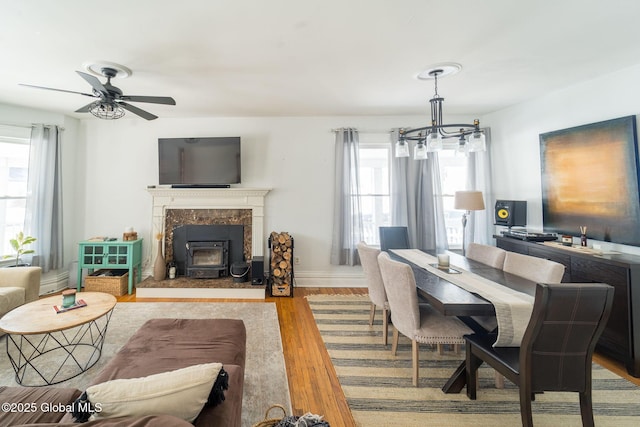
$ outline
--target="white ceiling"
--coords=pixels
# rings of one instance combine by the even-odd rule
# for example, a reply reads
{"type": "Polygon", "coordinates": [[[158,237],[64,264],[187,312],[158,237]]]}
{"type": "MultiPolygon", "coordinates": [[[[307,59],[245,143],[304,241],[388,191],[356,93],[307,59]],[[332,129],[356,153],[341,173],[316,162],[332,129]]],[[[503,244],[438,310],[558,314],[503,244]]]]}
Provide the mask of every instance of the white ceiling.
{"type": "Polygon", "coordinates": [[[633,0],[302,0],[59,0],[0,0],[0,103],[39,108],[88,119],[91,115],[72,112],[92,100],[81,95],[22,87],[21,83],[90,93],[90,86],[74,72],[90,61],[101,60],[122,64],[133,70],[132,76],[111,82],[129,95],[172,96],[178,105],[134,104],[161,117],[375,115],[423,114],[434,91],[432,82],[416,80],[416,74],[436,63],[455,62],[463,66],[461,73],[439,80],[439,94],[445,98],[446,113],[482,115],[570,85],[640,63],[639,1],[633,0]]]}

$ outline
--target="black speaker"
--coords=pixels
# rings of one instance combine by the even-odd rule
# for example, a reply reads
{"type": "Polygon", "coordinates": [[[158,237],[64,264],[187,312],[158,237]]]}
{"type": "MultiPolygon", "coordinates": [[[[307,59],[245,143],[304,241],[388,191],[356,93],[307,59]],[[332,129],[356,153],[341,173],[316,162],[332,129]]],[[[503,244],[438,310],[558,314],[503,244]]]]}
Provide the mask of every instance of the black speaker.
{"type": "Polygon", "coordinates": [[[264,256],[253,256],[251,263],[251,285],[262,285],[264,280],[264,256]]]}
{"type": "Polygon", "coordinates": [[[510,226],[526,226],[526,221],[527,201],[501,200],[497,200],[495,206],[494,224],[497,225],[512,227],[510,226]]]}

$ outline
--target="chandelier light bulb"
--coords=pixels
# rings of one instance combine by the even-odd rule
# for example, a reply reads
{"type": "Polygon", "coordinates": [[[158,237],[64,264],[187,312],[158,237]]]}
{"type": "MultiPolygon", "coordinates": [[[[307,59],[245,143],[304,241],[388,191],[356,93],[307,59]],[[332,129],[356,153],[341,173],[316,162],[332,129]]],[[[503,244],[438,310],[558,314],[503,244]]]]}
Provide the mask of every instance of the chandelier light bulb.
{"type": "Polygon", "coordinates": [[[442,150],[443,148],[443,143],[441,135],[436,131],[431,131],[428,135],[426,140],[427,142],[427,151],[433,152],[442,150]]]}
{"type": "Polygon", "coordinates": [[[414,148],[414,159],[417,160],[423,160],[428,158],[427,152],[427,148],[424,142],[420,141],[419,141],[414,148]]]}
{"type": "Polygon", "coordinates": [[[459,143],[457,149],[455,150],[459,153],[463,153],[466,157],[470,151],[470,143],[468,143],[464,137],[464,135],[461,135],[459,139],[459,143]]]}
{"type": "Polygon", "coordinates": [[[402,140],[398,140],[395,145],[395,157],[410,157],[408,144],[406,141],[402,140]]]}
{"type": "Polygon", "coordinates": [[[474,132],[473,134],[469,135],[469,139],[468,143],[470,152],[486,151],[486,138],[483,132],[474,132]]]}

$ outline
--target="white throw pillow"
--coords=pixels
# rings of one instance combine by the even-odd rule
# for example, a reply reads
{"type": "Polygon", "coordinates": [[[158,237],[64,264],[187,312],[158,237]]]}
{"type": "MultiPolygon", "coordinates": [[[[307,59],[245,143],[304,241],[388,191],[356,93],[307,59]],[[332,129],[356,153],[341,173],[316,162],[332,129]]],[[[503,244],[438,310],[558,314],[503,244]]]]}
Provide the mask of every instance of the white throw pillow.
{"type": "Polygon", "coordinates": [[[172,415],[190,422],[194,421],[207,401],[218,374],[222,368],[222,363],[209,363],[196,365],[172,371],[156,374],[141,378],[123,379],[118,379],[91,386],[86,391],[88,399],[96,410],[89,420],[126,416],[137,416],[167,414],[172,415]]]}

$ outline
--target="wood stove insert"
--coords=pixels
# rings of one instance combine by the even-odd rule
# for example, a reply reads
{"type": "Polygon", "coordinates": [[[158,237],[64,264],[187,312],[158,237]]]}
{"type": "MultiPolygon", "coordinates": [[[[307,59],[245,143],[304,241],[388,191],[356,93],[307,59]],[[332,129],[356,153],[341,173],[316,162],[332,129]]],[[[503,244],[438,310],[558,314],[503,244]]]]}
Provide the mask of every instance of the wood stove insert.
{"type": "Polygon", "coordinates": [[[212,278],[227,277],[229,270],[229,241],[188,241],[185,246],[186,254],[186,276],[196,278],[212,278]]]}

